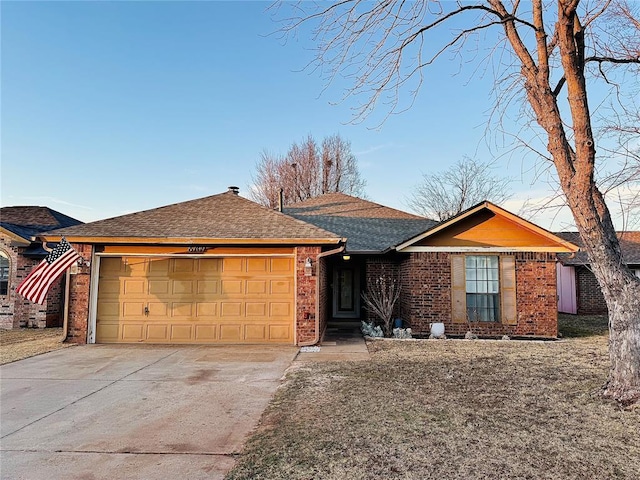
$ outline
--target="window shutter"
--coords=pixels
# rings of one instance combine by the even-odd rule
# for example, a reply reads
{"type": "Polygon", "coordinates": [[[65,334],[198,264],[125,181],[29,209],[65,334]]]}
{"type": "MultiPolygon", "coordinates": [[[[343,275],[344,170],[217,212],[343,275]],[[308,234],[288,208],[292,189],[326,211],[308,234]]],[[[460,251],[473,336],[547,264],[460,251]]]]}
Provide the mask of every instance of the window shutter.
{"type": "Polygon", "coordinates": [[[501,272],[501,300],[502,306],[501,310],[502,314],[502,324],[515,325],[517,324],[516,286],[515,261],[515,256],[502,256],[500,260],[501,272]]]}
{"type": "Polygon", "coordinates": [[[464,255],[451,255],[451,276],[452,286],[451,290],[452,304],[452,321],[455,323],[466,323],[467,319],[466,298],[465,267],[465,259],[464,255]]]}

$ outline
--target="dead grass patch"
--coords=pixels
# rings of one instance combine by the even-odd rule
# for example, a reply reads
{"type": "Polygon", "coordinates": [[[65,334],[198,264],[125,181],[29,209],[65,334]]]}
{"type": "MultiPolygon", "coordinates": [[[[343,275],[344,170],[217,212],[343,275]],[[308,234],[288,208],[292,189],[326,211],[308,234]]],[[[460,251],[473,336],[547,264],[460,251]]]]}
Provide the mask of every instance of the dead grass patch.
{"type": "Polygon", "coordinates": [[[4,364],[19,360],[44,353],[71,346],[71,344],[66,344],[61,342],[62,328],[32,329],[24,329],[4,330],[0,329],[0,364],[4,364]]]}
{"type": "Polygon", "coordinates": [[[640,479],[640,409],[624,411],[599,396],[608,371],[607,336],[597,336],[553,342],[436,340],[417,342],[370,342],[371,361],[308,364],[290,371],[286,381],[265,413],[258,431],[247,444],[227,479],[393,479],[445,478],[450,479],[582,479],[587,478],[640,479]]]}

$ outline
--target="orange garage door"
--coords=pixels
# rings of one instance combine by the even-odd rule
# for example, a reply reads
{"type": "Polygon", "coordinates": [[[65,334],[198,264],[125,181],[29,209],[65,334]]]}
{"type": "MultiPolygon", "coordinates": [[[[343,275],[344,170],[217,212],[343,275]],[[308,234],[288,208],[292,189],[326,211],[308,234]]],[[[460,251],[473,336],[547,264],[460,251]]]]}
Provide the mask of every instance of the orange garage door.
{"type": "Polygon", "coordinates": [[[289,257],[170,258],[136,257],[102,257],[100,262],[96,327],[96,343],[294,343],[294,282],[293,259],[289,257]]]}

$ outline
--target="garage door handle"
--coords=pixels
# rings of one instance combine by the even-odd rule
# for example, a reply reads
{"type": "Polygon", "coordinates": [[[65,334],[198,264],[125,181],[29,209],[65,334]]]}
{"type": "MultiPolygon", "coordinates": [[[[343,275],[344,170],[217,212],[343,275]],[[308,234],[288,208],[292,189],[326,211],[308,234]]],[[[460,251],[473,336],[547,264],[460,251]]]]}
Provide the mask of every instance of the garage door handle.
{"type": "Polygon", "coordinates": [[[148,316],[149,314],[149,310],[148,306],[145,306],[144,311],[145,316],[148,316]]]}

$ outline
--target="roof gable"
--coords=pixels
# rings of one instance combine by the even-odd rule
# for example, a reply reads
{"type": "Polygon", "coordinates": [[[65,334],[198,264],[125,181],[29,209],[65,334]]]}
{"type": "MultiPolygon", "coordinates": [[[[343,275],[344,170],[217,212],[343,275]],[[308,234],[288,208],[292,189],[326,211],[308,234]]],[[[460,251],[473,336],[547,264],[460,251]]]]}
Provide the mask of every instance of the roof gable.
{"type": "Polygon", "coordinates": [[[392,249],[399,243],[418,234],[435,225],[435,221],[399,210],[388,207],[366,200],[341,193],[329,193],[287,206],[283,211],[288,215],[332,232],[347,239],[347,252],[361,252],[380,253],[392,249]]]}
{"type": "Polygon", "coordinates": [[[47,232],[46,237],[51,240],[64,236],[70,241],[89,243],[269,243],[339,243],[342,239],[336,235],[260,205],[230,191],[224,193],[76,226],[47,232]]]}
{"type": "Polygon", "coordinates": [[[578,247],[567,241],[489,202],[483,202],[407,241],[397,247],[397,251],[456,250],[532,251],[565,252],[572,252],[577,251],[578,247]]]}
{"type": "Polygon", "coordinates": [[[16,236],[20,239],[29,242],[31,238],[39,233],[54,229],[72,226],[82,224],[83,222],[54,210],[47,207],[37,206],[13,206],[0,208],[0,226],[6,233],[10,232],[12,237],[16,236]]]}

